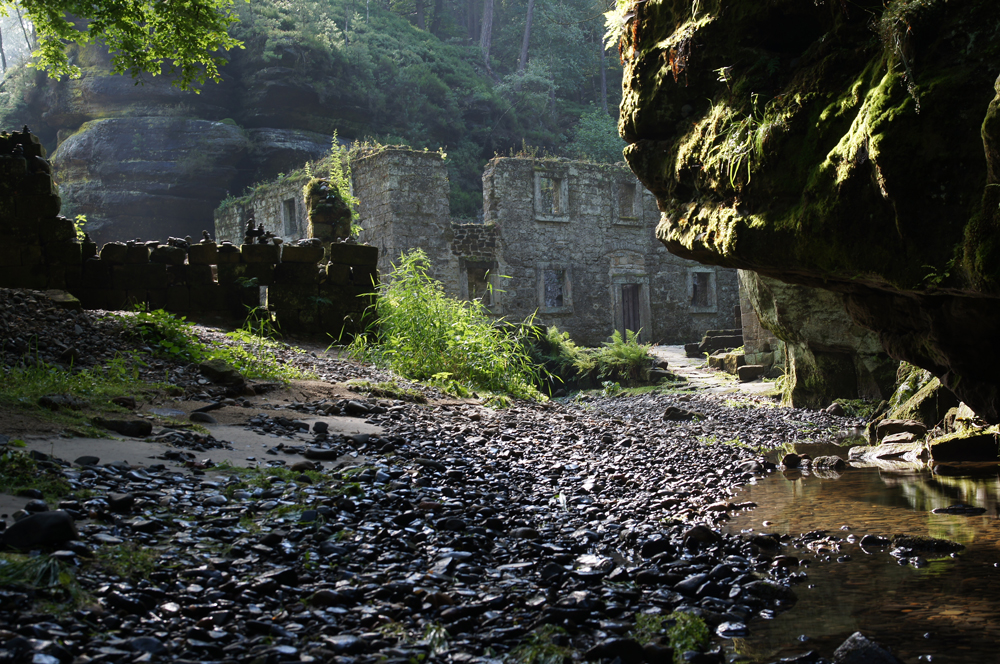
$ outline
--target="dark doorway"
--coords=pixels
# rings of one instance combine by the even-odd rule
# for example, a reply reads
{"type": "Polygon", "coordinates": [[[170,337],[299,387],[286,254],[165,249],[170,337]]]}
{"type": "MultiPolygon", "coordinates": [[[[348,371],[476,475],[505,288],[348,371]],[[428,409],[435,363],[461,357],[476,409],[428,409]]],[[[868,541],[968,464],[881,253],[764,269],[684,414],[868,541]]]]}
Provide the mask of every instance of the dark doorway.
{"type": "Polygon", "coordinates": [[[641,325],[640,323],[639,284],[622,284],[623,333],[628,330],[635,332],[639,332],[641,325]]]}

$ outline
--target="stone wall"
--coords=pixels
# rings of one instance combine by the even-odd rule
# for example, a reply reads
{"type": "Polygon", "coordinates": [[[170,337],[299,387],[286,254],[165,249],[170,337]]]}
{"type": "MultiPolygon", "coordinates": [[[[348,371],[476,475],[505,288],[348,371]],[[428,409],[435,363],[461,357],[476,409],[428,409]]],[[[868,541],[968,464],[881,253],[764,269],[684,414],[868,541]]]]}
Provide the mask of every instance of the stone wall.
{"type": "Polygon", "coordinates": [[[327,249],[317,239],[296,244],[236,244],[208,240],[198,243],[131,240],[127,242],[107,242],[99,251],[96,242],[78,240],[73,222],[59,215],[60,199],[55,192],[44,150],[36,138],[26,131],[0,135],[0,232],[6,238],[0,253],[0,287],[68,290],[85,308],[115,310],[132,309],[136,304],[183,314],[214,314],[243,319],[249,307],[264,305],[275,314],[280,328],[286,332],[353,332],[360,324],[377,276],[377,248],[333,242],[327,249]],[[330,261],[321,264],[326,250],[330,261]]]}
{"type": "Polygon", "coordinates": [[[307,211],[303,193],[303,188],[310,178],[303,174],[296,177],[288,177],[274,182],[265,187],[255,189],[250,195],[231,204],[220,207],[215,213],[215,230],[218,241],[226,240],[235,243],[241,242],[244,236],[247,221],[252,213],[257,223],[262,224],[265,230],[287,241],[299,238],[307,237],[307,211]]]}
{"type": "Polygon", "coordinates": [[[351,165],[355,195],[359,201],[359,223],[362,228],[358,241],[379,247],[379,274],[388,275],[401,254],[418,247],[427,253],[432,263],[431,276],[440,281],[448,294],[460,297],[462,292],[459,276],[459,258],[450,250],[454,235],[450,218],[449,185],[445,161],[439,153],[419,151],[402,148],[384,148],[353,159],[351,165]]]}
{"type": "Polygon", "coordinates": [[[485,223],[498,227],[498,273],[511,277],[502,281],[494,311],[517,320],[536,312],[536,322],[566,330],[578,343],[595,346],[607,340],[613,330],[641,329],[644,342],[677,343],[699,338],[707,329],[732,327],[735,323],[734,308],[739,305],[736,272],[672,257],[652,233],[659,216],[654,200],[626,169],[614,166],[550,159],[495,158],[484,173],[485,223]]]}

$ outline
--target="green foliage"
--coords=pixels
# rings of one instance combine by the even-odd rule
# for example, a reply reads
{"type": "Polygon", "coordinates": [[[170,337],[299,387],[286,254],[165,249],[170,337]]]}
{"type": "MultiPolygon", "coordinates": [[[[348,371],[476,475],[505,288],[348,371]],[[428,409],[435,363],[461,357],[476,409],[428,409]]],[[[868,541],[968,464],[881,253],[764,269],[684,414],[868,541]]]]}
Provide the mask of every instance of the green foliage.
{"type": "Polygon", "coordinates": [[[650,345],[638,343],[639,333],[628,329],[624,338],[619,330],[615,330],[610,341],[606,342],[597,350],[595,358],[598,370],[598,374],[600,378],[611,377],[623,381],[628,385],[634,385],[648,380],[651,361],[649,354],[650,345]]]}
{"type": "Polygon", "coordinates": [[[505,661],[512,664],[563,664],[573,656],[573,650],[566,645],[566,632],[563,628],[553,625],[545,625],[533,631],[528,635],[524,642],[512,649],[505,661]]]}
{"type": "Polygon", "coordinates": [[[861,399],[835,399],[835,402],[840,404],[843,407],[845,416],[868,420],[874,413],[878,405],[870,401],[866,401],[861,399]]]}
{"type": "Polygon", "coordinates": [[[571,339],[568,332],[560,332],[556,326],[550,326],[544,332],[529,337],[528,349],[534,362],[544,367],[548,375],[564,382],[576,381],[590,374],[597,367],[594,355],[590,350],[579,346],[571,339]]]}
{"type": "Polygon", "coordinates": [[[98,548],[96,552],[97,563],[107,571],[122,578],[137,581],[149,578],[150,574],[156,569],[156,561],[160,552],[156,550],[134,542],[125,542],[117,545],[105,545],[98,548]]]}
{"type": "Polygon", "coordinates": [[[758,94],[750,94],[750,110],[743,116],[734,114],[728,118],[722,136],[723,140],[713,148],[713,153],[725,168],[730,184],[734,188],[749,184],[753,169],[757,168],[766,158],[768,145],[777,133],[783,130],[784,126],[780,119],[773,113],[760,109],[758,94]]]}
{"type": "Polygon", "coordinates": [[[659,637],[667,637],[671,646],[674,650],[674,661],[678,664],[684,663],[683,653],[687,651],[702,651],[708,645],[710,633],[704,620],[696,615],[684,612],[674,612],[666,616],[662,615],[636,614],[636,624],[631,633],[632,638],[644,645],[659,637]]]}
{"type": "Polygon", "coordinates": [[[23,490],[30,489],[41,490],[46,501],[55,501],[70,494],[71,488],[67,481],[58,473],[48,468],[43,468],[28,454],[22,451],[12,449],[8,449],[0,453],[0,484],[6,492],[15,494],[23,490]]]}
{"type": "Polygon", "coordinates": [[[288,347],[270,339],[277,331],[268,311],[263,317],[259,316],[259,310],[252,310],[244,327],[226,334],[231,343],[210,348],[200,340],[194,330],[194,323],[163,310],[151,310],[140,308],[131,316],[121,316],[126,335],[147,345],[158,355],[177,362],[196,363],[214,359],[222,360],[250,379],[273,380],[287,383],[291,380],[310,377],[304,372],[288,364],[279,356],[278,351],[289,351],[288,347]]]}
{"type": "Polygon", "coordinates": [[[77,581],[73,568],[49,555],[25,555],[2,553],[0,557],[0,587],[39,591],[60,595],[77,605],[85,597],[77,581]]]}
{"type": "Polygon", "coordinates": [[[151,311],[148,307],[138,306],[132,316],[121,318],[125,328],[126,336],[150,347],[156,355],[180,362],[194,363],[204,361],[207,357],[207,347],[199,341],[193,330],[195,325],[182,316],[178,317],[161,309],[151,311]]]}
{"type": "Polygon", "coordinates": [[[416,380],[445,379],[476,389],[509,394],[521,398],[539,398],[539,393],[534,386],[538,373],[523,345],[516,328],[504,329],[494,324],[481,301],[463,302],[445,295],[441,284],[429,276],[427,255],[418,249],[401,256],[389,278],[379,285],[375,306],[377,323],[364,334],[359,334],[348,348],[350,356],[388,367],[405,377],[416,380]]]}
{"type": "Polygon", "coordinates": [[[616,163],[623,160],[623,149],[626,143],[619,137],[616,121],[599,107],[591,104],[589,110],[582,115],[576,127],[573,140],[569,143],[568,148],[569,153],[576,158],[604,163],[616,163]]]}
{"type": "MultiPolygon", "coordinates": [[[[51,76],[79,78],[81,69],[69,60],[66,41],[84,45],[99,41],[107,45],[112,53],[112,69],[117,74],[129,73],[141,83],[141,75],[157,76],[164,72],[177,77],[173,83],[182,89],[198,91],[194,84],[220,80],[219,67],[226,62],[217,52],[243,46],[240,42],[227,32],[237,19],[233,13],[233,0],[188,0],[184,2],[157,2],[142,0],[80,2],[76,0],[19,0],[24,15],[34,26],[38,34],[33,66],[48,70],[51,76]]],[[[13,0],[4,0],[0,5],[0,13],[6,15],[15,4],[13,0]]]]}
{"type": "MultiPolygon", "coordinates": [[[[120,411],[119,407],[111,403],[111,399],[126,394],[141,394],[151,390],[159,389],[163,385],[141,381],[138,371],[139,363],[134,358],[118,356],[105,365],[83,370],[73,370],[57,365],[51,365],[31,357],[32,362],[21,365],[0,366],[0,403],[30,410],[45,419],[90,428],[84,412],[89,409],[99,411],[120,411]],[[70,411],[66,409],[51,411],[38,405],[39,398],[50,395],[63,395],[75,397],[86,403],[82,411],[70,411]]],[[[93,429],[90,434],[100,436],[99,432],[93,429]]]]}
{"type": "Polygon", "coordinates": [[[420,391],[414,388],[404,386],[392,381],[373,382],[368,380],[354,379],[346,383],[347,389],[377,397],[393,399],[418,403],[426,403],[427,399],[420,391]]]}

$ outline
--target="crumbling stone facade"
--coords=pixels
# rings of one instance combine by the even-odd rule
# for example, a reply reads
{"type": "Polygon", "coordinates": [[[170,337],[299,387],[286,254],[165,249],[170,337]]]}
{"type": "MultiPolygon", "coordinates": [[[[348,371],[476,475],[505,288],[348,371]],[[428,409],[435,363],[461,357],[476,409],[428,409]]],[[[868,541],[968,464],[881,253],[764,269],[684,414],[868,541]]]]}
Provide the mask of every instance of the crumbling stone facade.
{"type": "Polygon", "coordinates": [[[268,183],[266,187],[255,189],[250,195],[222,206],[215,211],[215,231],[218,241],[229,241],[235,244],[242,242],[247,221],[252,215],[257,223],[262,225],[266,231],[287,241],[308,236],[307,232],[308,224],[307,211],[302,189],[310,179],[305,173],[268,183]]]}
{"type": "Polygon", "coordinates": [[[661,343],[679,343],[700,337],[708,329],[737,326],[738,289],[735,271],[702,265],[671,256],[652,234],[659,217],[655,202],[626,168],[557,159],[495,158],[484,172],[484,223],[461,222],[450,218],[447,170],[440,154],[390,147],[353,161],[354,191],[360,202],[361,240],[380,247],[379,270],[384,277],[391,271],[391,263],[402,253],[418,247],[424,249],[432,261],[432,276],[441,281],[447,293],[464,299],[481,298],[493,314],[519,321],[535,313],[535,323],[558,326],[583,345],[599,345],[616,330],[642,330],[642,340],[661,343]]]}

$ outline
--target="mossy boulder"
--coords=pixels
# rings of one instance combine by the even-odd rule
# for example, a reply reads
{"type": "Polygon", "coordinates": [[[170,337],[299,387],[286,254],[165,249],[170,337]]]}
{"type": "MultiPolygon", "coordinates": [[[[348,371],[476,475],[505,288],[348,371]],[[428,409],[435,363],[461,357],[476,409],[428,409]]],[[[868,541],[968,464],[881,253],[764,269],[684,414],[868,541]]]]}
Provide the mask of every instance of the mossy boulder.
{"type": "Polygon", "coordinates": [[[1000,4],[990,0],[907,0],[811,3],[797,0],[702,0],[662,0],[637,4],[622,43],[625,73],[620,129],[629,144],[625,152],[630,166],[658,199],[662,213],[657,235],[674,254],[708,263],[751,270],[775,279],[837,292],[854,322],[875,332],[887,354],[931,371],[944,385],[992,423],[1000,420],[1000,253],[1000,85],[996,69],[984,64],[1000,62],[1000,4]]]}
{"type": "Polygon", "coordinates": [[[930,455],[934,461],[989,461],[1000,460],[1000,430],[996,426],[986,429],[975,429],[958,432],[937,438],[929,442],[930,455]]]}

